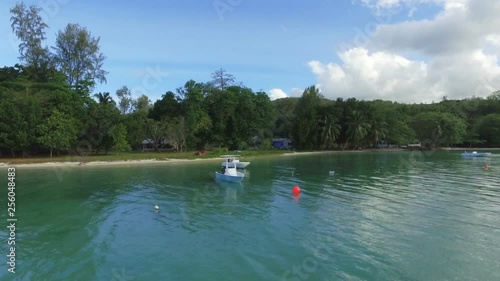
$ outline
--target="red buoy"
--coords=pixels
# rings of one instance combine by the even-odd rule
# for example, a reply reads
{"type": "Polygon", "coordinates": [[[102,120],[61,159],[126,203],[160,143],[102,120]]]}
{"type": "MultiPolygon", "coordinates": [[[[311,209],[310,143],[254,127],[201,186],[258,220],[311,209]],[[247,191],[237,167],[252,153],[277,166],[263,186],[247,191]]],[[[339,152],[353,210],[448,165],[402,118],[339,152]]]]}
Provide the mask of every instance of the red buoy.
{"type": "Polygon", "coordinates": [[[292,189],[292,193],[295,194],[299,194],[301,190],[300,189],[298,186],[294,186],[292,189]]]}
{"type": "Polygon", "coordinates": [[[484,166],[484,169],[488,169],[488,165],[486,163],[484,166]]]}

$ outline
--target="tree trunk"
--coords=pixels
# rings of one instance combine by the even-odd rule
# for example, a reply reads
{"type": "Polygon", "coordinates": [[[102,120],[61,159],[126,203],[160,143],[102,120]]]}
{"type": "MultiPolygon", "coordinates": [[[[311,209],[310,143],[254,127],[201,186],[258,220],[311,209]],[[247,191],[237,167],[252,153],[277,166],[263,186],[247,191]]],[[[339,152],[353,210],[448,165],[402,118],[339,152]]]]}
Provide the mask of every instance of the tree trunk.
{"type": "Polygon", "coordinates": [[[348,137],[345,142],[343,146],[342,151],[344,151],[347,146],[348,142],[349,142],[350,138],[348,137]]]}
{"type": "Polygon", "coordinates": [[[13,157],[15,157],[15,154],[13,149],[10,149],[12,156],[13,157]]]}
{"type": "Polygon", "coordinates": [[[50,158],[52,158],[53,154],[53,149],[54,148],[50,147],[50,158]]]}
{"type": "Polygon", "coordinates": [[[155,151],[160,153],[161,152],[156,144],[155,143],[154,148],[155,151]]]}

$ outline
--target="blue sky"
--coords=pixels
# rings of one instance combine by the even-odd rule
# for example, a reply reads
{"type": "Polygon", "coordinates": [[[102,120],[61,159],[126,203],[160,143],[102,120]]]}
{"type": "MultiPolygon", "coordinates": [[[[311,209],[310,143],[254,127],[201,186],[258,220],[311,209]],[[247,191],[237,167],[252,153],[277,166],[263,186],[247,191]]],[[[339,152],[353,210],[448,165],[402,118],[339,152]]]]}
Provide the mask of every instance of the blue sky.
{"type": "MultiPolygon", "coordinates": [[[[373,34],[380,25],[397,26],[408,21],[432,21],[444,8],[439,4],[393,6],[390,18],[376,15],[388,12],[375,5],[375,0],[358,0],[262,1],[258,0],[126,1],[33,0],[25,4],[36,4],[45,9],[44,16],[49,25],[47,45],[53,45],[56,31],[64,28],[67,23],[77,23],[85,27],[95,36],[101,37],[101,50],[107,57],[104,68],[110,72],[107,78],[108,82],[97,87],[95,91],[115,93],[121,86],[126,85],[137,95],[144,93],[154,102],[165,92],[181,86],[190,79],[201,82],[209,81],[212,71],[222,68],[235,76],[237,80],[256,91],[263,90],[274,96],[296,96],[307,86],[318,84],[327,97],[350,96],[369,99],[379,94],[383,98],[398,100],[405,95],[395,96],[377,92],[376,85],[388,85],[389,77],[375,85],[358,88],[346,82],[364,77],[362,73],[365,67],[359,67],[358,73],[350,74],[355,78],[338,83],[336,65],[345,73],[356,68],[352,54],[362,58],[359,47],[370,49],[367,58],[375,60],[371,52],[384,52],[386,59],[394,55],[410,60],[413,67],[419,63],[431,64],[434,58],[406,46],[395,50],[377,43],[376,37],[387,34],[373,34]],[[359,31],[369,38],[366,45],[359,46],[359,31]],[[339,46],[350,46],[353,50],[344,50],[339,54],[339,46]],[[155,80],[150,73],[158,73],[155,80]],[[368,94],[367,89],[375,92],[368,94]]],[[[0,5],[0,36],[8,40],[0,40],[0,65],[12,65],[17,62],[18,52],[12,39],[9,9],[14,5],[15,1],[3,1],[0,5]]],[[[375,70],[382,74],[385,69],[375,70]]]]}

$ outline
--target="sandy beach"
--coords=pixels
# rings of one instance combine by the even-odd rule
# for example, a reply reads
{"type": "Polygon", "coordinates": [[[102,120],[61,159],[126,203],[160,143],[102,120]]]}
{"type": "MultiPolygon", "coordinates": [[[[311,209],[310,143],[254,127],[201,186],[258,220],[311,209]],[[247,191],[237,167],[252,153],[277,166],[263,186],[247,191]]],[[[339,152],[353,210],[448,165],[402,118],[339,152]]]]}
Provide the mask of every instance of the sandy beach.
{"type": "Polygon", "coordinates": [[[197,159],[166,159],[162,160],[154,159],[134,160],[116,161],[100,161],[78,162],[51,162],[37,163],[15,164],[11,164],[0,162],[0,168],[14,167],[15,168],[41,168],[64,167],[85,167],[108,166],[119,166],[134,165],[153,164],[157,164],[184,163],[193,163],[203,161],[221,161],[221,158],[199,158],[197,159]]]}
{"type": "MultiPolygon", "coordinates": [[[[85,167],[108,166],[122,166],[133,165],[156,164],[164,164],[187,163],[195,163],[205,161],[222,161],[222,159],[217,157],[212,158],[183,159],[152,159],[134,160],[112,161],[86,161],[82,162],[74,161],[30,163],[12,163],[0,162],[0,168],[6,168],[10,167],[19,168],[42,168],[65,167],[85,167]]],[[[319,151],[317,152],[293,152],[276,155],[271,155],[273,154],[258,157],[275,157],[288,156],[305,155],[336,152],[334,151],[319,151]]],[[[240,158],[245,158],[244,156],[240,158]]]]}
{"type": "MultiPolygon", "coordinates": [[[[221,158],[214,157],[214,158],[181,159],[174,158],[170,159],[165,158],[161,159],[126,160],[120,161],[103,161],[67,162],[53,162],[31,163],[13,164],[4,162],[0,162],[0,168],[7,168],[11,167],[20,168],[41,168],[64,167],[85,167],[108,166],[121,166],[132,165],[155,164],[195,163],[205,161],[221,161],[221,158]]],[[[269,155],[263,155],[258,157],[282,157],[322,154],[347,153],[381,152],[393,152],[408,151],[400,148],[389,148],[387,149],[375,149],[349,150],[319,151],[297,152],[298,151],[287,152],[283,154],[269,155]]],[[[474,150],[482,151],[487,150],[498,151],[500,148],[480,149],[482,148],[469,148],[465,150],[473,151],[474,150]]],[[[453,148],[445,150],[454,151],[461,151],[465,148],[453,148]]],[[[241,157],[245,159],[245,156],[241,157]]]]}

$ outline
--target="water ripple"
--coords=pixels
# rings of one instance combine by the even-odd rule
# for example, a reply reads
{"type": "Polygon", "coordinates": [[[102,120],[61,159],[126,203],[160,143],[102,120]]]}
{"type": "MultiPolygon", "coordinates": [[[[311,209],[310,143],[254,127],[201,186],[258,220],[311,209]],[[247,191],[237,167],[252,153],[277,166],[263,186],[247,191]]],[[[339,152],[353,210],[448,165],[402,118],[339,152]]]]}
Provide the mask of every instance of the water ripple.
{"type": "Polygon", "coordinates": [[[252,160],[251,176],[239,185],[217,184],[211,174],[215,169],[213,164],[200,164],[141,167],[104,169],[76,169],[68,172],[61,183],[41,172],[33,172],[33,177],[19,184],[30,187],[19,191],[24,203],[19,215],[24,227],[19,235],[23,249],[20,259],[23,267],[31,269],[20,275],[20,280],[111,280],[113,271],[125,268],[138,280],[453,280],[500,280],[500,175],[495,171],[500,165],[500,157],[483,160],[461,159],[450,154],[381,154],[340,153],[305,157],[252,160]],[[293,196],[290,189],[295,185],[301,186],[301,196],[293,196]],[[337,171],[333,177],[327,173],[331,170],[337,171]],[[92,178],[95,184],[88,185],[88,178],[92,178]],[[488,161],[489,169],[484,169],[484,161],[488,161]],[[153,210],[154,205],[160,206],[160,210],[153,210]]]}

